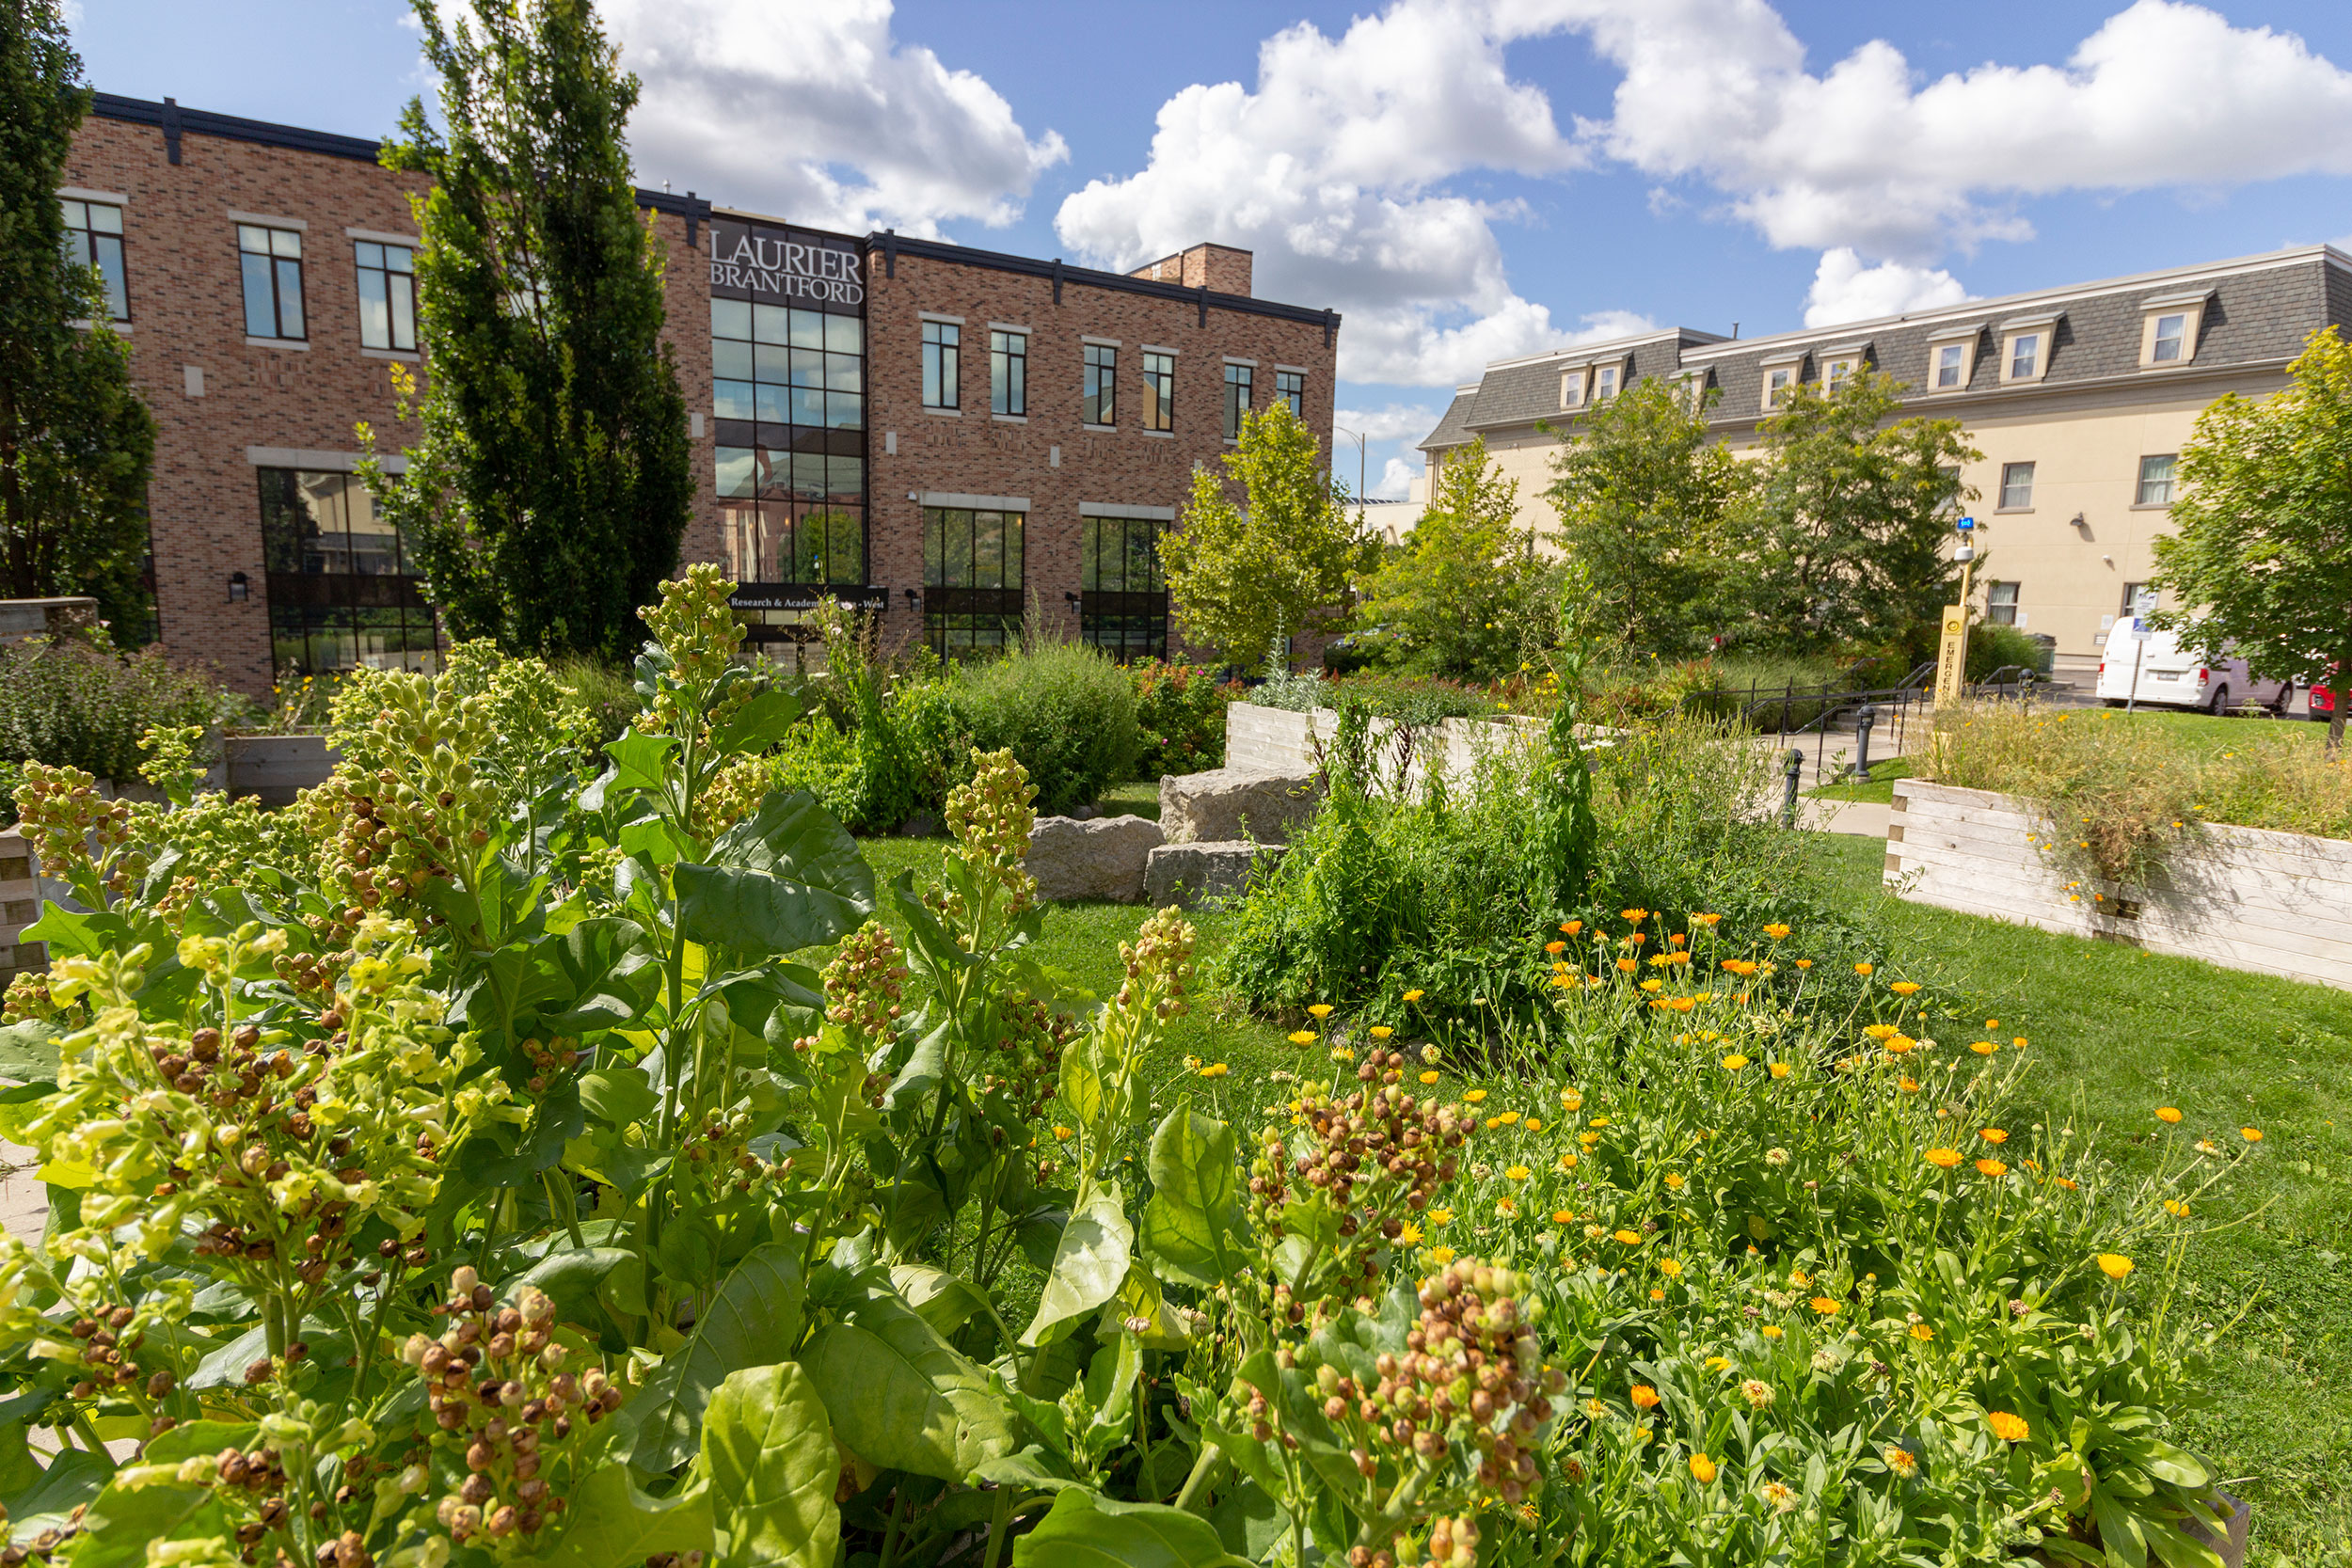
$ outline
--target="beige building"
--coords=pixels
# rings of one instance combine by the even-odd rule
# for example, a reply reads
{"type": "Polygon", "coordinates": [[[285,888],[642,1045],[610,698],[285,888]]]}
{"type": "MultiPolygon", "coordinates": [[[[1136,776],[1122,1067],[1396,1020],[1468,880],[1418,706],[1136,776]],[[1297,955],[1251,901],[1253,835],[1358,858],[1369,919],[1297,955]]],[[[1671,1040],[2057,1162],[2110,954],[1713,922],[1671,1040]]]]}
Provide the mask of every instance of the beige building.
{"type": "Polygon", "coordinates": [[[2053,640],[2060,659],[2079,665],[2102,657],[2108,630],[2153,572],[2152,540],[2168,526],[2176,457],[2201,410],[2228,391],[2262,396],[2285,386],[2284,370],[2312,333],[2331,324],[2352,335],[2352,258],[2323,245],[1754,340],[1732,340],[1680,327],[1488,365],[1479,383],[1463,387],[1422,448],[1431,467],[1415,489],[1424,495],[1445,453],[1480,436],[1505,473],[1519,482],[1521,525],[1549,531],[1557,519],[1541,494],[1551,481],[1549,458],[1581,411],[1647,376],[1713,392],[1710,421],[1735,451],[1756,450],[1758,422],[1788,386],[1809,382],[1832,389],[1865,365],[1905,381],[1907,412],[1961,419],[1982,459],[1966,469],[1981,563],[1973,598],[1984,616],[2053,640]]]}

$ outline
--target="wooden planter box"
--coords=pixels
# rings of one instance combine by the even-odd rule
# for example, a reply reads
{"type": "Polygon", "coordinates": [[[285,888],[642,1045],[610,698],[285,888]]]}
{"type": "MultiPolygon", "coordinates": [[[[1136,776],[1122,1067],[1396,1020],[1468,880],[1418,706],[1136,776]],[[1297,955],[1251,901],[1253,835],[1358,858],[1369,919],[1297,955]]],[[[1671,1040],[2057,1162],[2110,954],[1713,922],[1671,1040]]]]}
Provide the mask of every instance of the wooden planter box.
{"type": "Polygon", "coordinates": [[[1883,880],[1903,898],[2066,933],[2113,941],[2220,965],[2352,990],[2352,843],[2233,826],[2207,825],[2147,887],[2088,880],[2074,892],[2027,840],[2044,836],[2044,824],[2028,804],[2012,797],[1915,780],[1895,783],[1883,880]]]}
{"type": "Polygon", "coordinates": [[[223,762],[227,791],[232,798],[254,797],[265,807],[275,808],[292,804],[299,791],[324,784],[339,758],[321,734],[268,735],[230,735],[223,736],[223,762]]]}
{"type": "Polygon", "coordinates": [[[37,920],[40,910],[40,889],[30,846],[19,827],[0,831],[0,989],[20,971],[38,971],[47,967],[41,943],[22,943],[19,933],[37,920]]]}

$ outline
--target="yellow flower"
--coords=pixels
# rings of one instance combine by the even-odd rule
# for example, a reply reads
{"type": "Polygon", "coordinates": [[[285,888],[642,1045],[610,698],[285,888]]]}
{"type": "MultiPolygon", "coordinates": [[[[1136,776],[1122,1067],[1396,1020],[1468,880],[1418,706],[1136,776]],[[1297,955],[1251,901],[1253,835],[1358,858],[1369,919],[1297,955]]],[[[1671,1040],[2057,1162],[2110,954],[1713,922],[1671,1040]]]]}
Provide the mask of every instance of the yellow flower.
{"type": "Polygon", "coordinates": [[[1655,1408],[1661,1402],[1661,1397],[1653,1386],[1645,1385],[1633,1385],[1629,1391],[1629,1401],[1638,1408],[1645,1410],[1655,1408]]]}
{"type": "Polygon", "coordinates": [[[1420,989],[1413,989],[1403,993],[1403,1000],[1407,1003],[1416,1003],[1421,1000],[1425,992],[1420,989]]]}
{"type": "Polygon", "coordinates": [[[2112,1279],[2120,1281],[2128,1275],[2134,1269],[2133,1261],[2126,1256],[2111,1253],[2098,1254],[2096,1260],[2101,1270],[2112,1279]]]}
{"type": "Polygon", "coordinates": [[[1073,1135],[1072,1129],[1065,1126],[1056,1125],[1052,1130],[1055,1137],[1058,1140],[1065,1140],[1073,1135]]]}
{"type": "Polygon", "coordinates": [[[2177,1124],[2183,1120],[2183,1114],[2178,1108],[2168,1105],[2158,1107],[2155,1113],[2158,1119],[2168,1124],[2177,1124]]]}
{"type": "Polygon", "coordinates": [[[1453,1210],[1443,1208],[1429,1210],[1429,1218],[1433,1224],[1441,1226],[1450,1223],[1454,1216],[1453,1210]]]}
{"type": "Polygon", "coordinates": [[[1544,1124],[1537,1117],[1530,1117],[1524,1122],[1525,1129],[1531,1132],[1540,1132],[1544,1124]]]}
{"type": "Polygon", "coordinates": [[[1482,1089],[1468,1090],[1463,1097],[1466,1101],[1475,1104],[1484,1101],[1487,1097],[1488,1090],[1482,1089]]]}
{"type": "Polygon", "coordinates": [[[1824,1316],[1835,1316],[1842,1309],[1840,1303],[1825,1296],[1816,1296],[1811,1298],[1808,1304],[1817,1314],[1824,1316]]]}
{"type": "Polygon", "coordinates": [[[1974,1053],[1980,1055],[1991,1055],[1996,1048],[1990,1040],[1980,1040],[1971,1043],[1969,1049],[1974,1053]]]}
{"type": "Polygon", "coordinates": [[[1686,1183],[1686,1179],[1678,1173],[1669,1173],[1663,1179],[1666,1186],[1672,1190],[1680,1191],[1686,1183]]]}
{"type": "Polygon", "coordinates": [[[1408,1219],[1403,1222],[1396,1239],[1401,1245],[1409,1246],[1418,1245],[1423,1239],[1423,1232],[1418,1224],[1408,1219]]]}
{"type": "Polygon", "coordinates": [[[1302,1029],[1292,1033],[1287,1037],[1291,1043],[1301,1046],[1313,1044],[1318,1037],[1311,1031],[1302,1029]]]}
{"type": "Polygon", "coordinates": [[[1513,1111],[1508,1111],[1498,1114],[1492,1120],[1494,1124],[1504,1126],[1516,1125],[1519,1119],[1519,1113],[1513,1111]]]}
{"type": "Polygon", "coordinates": [[[2190,1208],[2187,1202],[2176,1199],[2166,1199],[2163,1204],[2165,1212],[2176,1218],[2189,1217],[2190,1208]]]}
{"type": "Polygon", "coordinates": [[[1810,958],[1799,958],[1794,961],[1795,967],[1802,971],[1809,970],[1813,962],[1810,958]]]}
{"type": "Polygon", "coordinates": [[[1576,1216],[1573,1211],[1563,1209],[1554,1212],[1550,1217],[1555,1224],[1565,1225],[1573,1222],[1576,1216]]]}
{"type": "Polygon", "coordinates": [[[1768,1069],[1772,1077],[1775,1079],[1785,1079],[1791,1071],[1789,1064],[1786,1062],[1776,1060],[1768,1064],[1768,1069]]]}
{"type": "Polygon", "coordinates": [[[1988,1177],[1996,1177],[2006,1174],[2009,1168],[2004,1162],[1993,1159],[1979,1159],[1974,1163],[1976,1170],[1988,1177]]]}
{"type": "Polygon", "coordinates": [[[1563,1089],[1559,1100],[1564,1110],[1571,1112],[1581,1109],[1583,1103],[1583,1098],[1580,1092],[1574,1089],[1563,1089]]]}
{"type": "Polygon", "coordinates": [[[1703,1484],[1712,1482],[1717,1477],[1717,1465],[1705,1453],[1693,1453],[1687,1462],[1694,1478],[1703,1484]]]}
{"type": "Polygon", "coordinates": [[[1679,1277],[1684,1271],[1684,1265],[1677,1260],[1670,1258],[1659,1259],[1660,1271],[1669,1277],[1679,1277]]]}
{"type": "Polygon", "coordinates": [[[1962,1163],[1963,1157],[1959,1151],[1945,1148],[1935,1148],[1926,1151],[1923,1158],[1930,1164],[1944,1169],[1952,1169],[1962,1163]]]}
{"type": "Polygon", "coordinates": [[[1619,1228],[1612,1233],[1613,1239],[1624,1245],[1639,1245],[1643,1239],[1638,1233],[1628,1229],[1619,1228]]]}
{"type": "Polygon", "coordinates": [[[1750,1059],[1743,1054],[1734,1053],[1722,1058],[1722,1067],[1727,1070],[1738,1071],[1749,1064],[1750,1059]]]}
{"type": "Polygon", "coordinates": [[[1496,1212],[1499,1215],[1511,1216],[1517,1213],[1516,1200],[1508,1196],[1498,1198],[1496,1205],[1496,1212]]]}
{"type": "Polygon", "coordinates": [[[1504,1174],[1507,1179],[1516,1181],[1523,1181],[1529,1179],[1532,1173],[1525,1165],[1514,1164],[1506,1168],[1504,1174]]]}
{"type": "Polygon", "coordinates": [[[1650,992],[1654,993],[1661,990],[1663,982],[1657,978],[1653,977],[1645,979],[1640,982],[1640,989],[1645,992],[1650,992]]]}
{"type": "Polygon", "coordinates": [[[1200,1075],[1205,1078],[1221,1078],[1228,1075],[1230,1070],[1228,1064],[1220,1062],[1205,1066],[1200,1069],[1200,1075]]]}
{"type": "Polygon", "coordinates": [[[1438,1082],[1440,1075],[1437,1070],[1425,1070],[1419,1075],[1419,1081],[1424,1085],[1433,1085],[1438,1082]]]}
{"type": "Polygon", "coordinates": [[[1586,1408],[1589,1417],[1597,1420],[1607,1418],[1612,1413],[1607,1405],[1599,1400],[1596,1398],[1587,1400],[1586,1408]]]}
{"type": "Polygon", "coordinates": [[[1897,1445],[1889,1444],[1883,1449],[1883,1458],[1890,1469],[1899,1477],[1907,1479],[1916,1474],[1918,1467],[1916,1456],[1897,1445]]]}
{"type": "Polygon", "coordinates": [[[1629,924],[1639,925],[1647,915],[1649,911],[1640,909],[1629,909],[1620,911],[1622,916],[1629,924]]]}
{"type": "Polygon", "coordinates": [[[1784,1335],[1784,1330],[1776,1325],[1765,1325],[1759,1331],[1765,1338],[1775,1340],[1780,1339],[1784,1335]]]}
{"type": "Polygon", "coordinates": [[[2010,1134],[2003,1129],[1981,1129],[1979,1135],[1984,1141],[1997,1146],[2005,1143],[2010,1134]]]}
{"type": "Polygon", "coordinates": [[[1865,1027],[1863,1033],[1869,1038],[1883,1041],[1896,1035],[1899,1031],[1895,1025],[1880,1022],[1875,1022],[1865,1027]]]}
{"type": "Polygon", "coordinates": [[[1873,973],[1875,966],[1867,961],[1856,962],[1853,966],[1854,973],[1858,975],[1867,976],[1873,973]]]}
{"type": "Polygon", "coordinates": [[[1320,1003],[1310,1006],[1307,1009],[1311,1015],[1319,1021],[1327,1019],[1333,1010],[1332,1005],[1320,1003]]]}
{"type": "Polygon", "coordinates": [[[1914,1094],[1918,1093],[1920,1087],[1916,1081],[1906,1075],[1899,1079],[1898,1087],[1900,1092],[1914,1094]]]}
{"type": "Polygon", "coordinates": [[[1587,1124],[1593,1129],[1605,1129],[1611,1125],[1611,1120],[1607,1116],[1592,1117],[1587,1124]]]}
{"type": "Polygon", "coordinates": [[[1892,982],[1889,989],[1897,994],[1906,996],[1914,994],[1921,989],[1919,983],[1907,981],[1892,982]]]}
{"type": "Polygon", "coordinates": [[[2241,1136],[2249,1143],[2261,1142],[2264,1135],[2261,1130],[2249,1126],[2241,1128],[2241,1136]]]}
{"type": "Polygon", "coordinates": [[[2010,1042],[2013,1048],[2021,1051],[2027,1048],[2028,1042],[2025,1037],[2014,1037],[2010,1042]]]}
{"type": "Polygon", "coordinates": [[[1385,1041],[1392,1036],[1394,1032],[1392,1026],[1383,1025],[1374,1025],[1368,1031],[1371,1037],[1377,1041],[1385,1041]]]}
{"type": "Polygon", "coordinates": [[[1575,1169],[1579,1162],[1578,1156],[1573,1152],[1564,1152],[1560,1157],[1558,1162],[1560,1168],[1564,1171],[1575,1169]]]}
{"type": "Polygon", "coordinates": [[[1934,1334],[1933,1329],[1925,1323],[1911,1325],[1909,1335],[1915,1339],[1923,1341],[1932,1340],[1934,1334]]]}
{"type": "Polygon", "coordinates": [[[1791,927],[1784,923],[1768,923],[1762,928],[1767,936],[1776,941],[1785,938],[1790,934],[1791,927]]]}
{"type": "Polygon", "coordinates": [[[1454,1250],[1449,1246],[1440,1245],[1428,1248],[1422,1256],[1431,1266],[1441,1267],[1451,1262],[1455,1255],[1454,1250]]]}
{"type": "Polygon", "coordinates": [[[2004,1411],[1994,1411],[1987,1414],[1988,1425],[1996,1437],[2009,1442],[2024,1441],[2030,1433],[2030,1424],[2023,1418],[2004,1411]]]}

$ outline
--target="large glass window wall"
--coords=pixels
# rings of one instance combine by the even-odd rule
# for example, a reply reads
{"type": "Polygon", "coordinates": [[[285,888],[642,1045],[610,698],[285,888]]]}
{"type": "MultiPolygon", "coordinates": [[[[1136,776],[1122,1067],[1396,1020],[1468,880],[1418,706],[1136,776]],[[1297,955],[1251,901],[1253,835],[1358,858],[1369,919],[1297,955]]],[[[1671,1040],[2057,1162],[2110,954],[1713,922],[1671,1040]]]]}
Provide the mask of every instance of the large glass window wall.
{"type": "Polygon", "coordinates": [[[1019,512],[928,507],[925,512],[925,632],[930,647],[944,657],[969,658],[1000,652],[1018,643],[1023,625],[1025,516],[1019,512]]]}
{"type": "Polygon", "coordinates": [[[398,529],[380,515],[361,480],[350,473],[265,467],[257,469],[274,662],[278,672],[311,674],[365,667],[431,671],[437,667],[438,638],[436,623],[398,529]]]}
{"type": "Polygon", "coordinates": [[[1082,517],[1081,595],[1081,637],[1120,663],[1166,657],[1168,632],[1168,597],[1158,557],[1159,538],[1167,524],[1153,519],[1087,515],[1082,517]]]}

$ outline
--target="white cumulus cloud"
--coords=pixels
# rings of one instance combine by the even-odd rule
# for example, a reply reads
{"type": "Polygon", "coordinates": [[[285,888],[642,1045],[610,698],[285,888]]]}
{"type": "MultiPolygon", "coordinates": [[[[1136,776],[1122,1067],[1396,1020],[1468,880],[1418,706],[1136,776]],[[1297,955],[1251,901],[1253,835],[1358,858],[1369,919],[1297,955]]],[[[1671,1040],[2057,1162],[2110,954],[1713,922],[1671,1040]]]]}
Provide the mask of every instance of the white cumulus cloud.
{"type": "Polygon", "coordinates": [[[1004,97],[975,72],[949,69],[930,49],[902,43],[892,35],[892,0],[609,0],[602,8],[609,32],[621,45],[623,65],[642,78],[643,96],[630,126],[631,151],[639,180],[715,194],[728,204],[776,213],[808,224],[857,231],[884,225],[929,236],[955,218],[998,225],[1013,220],[1039,172],[1067,157],[1067,146],[1055,131],[1030,138],[1004,97]]]}
{"type": "Polygon", "coordinates": [[[1398,0],[1380,15],[1358,18],[1336,39],[1300,23],[1262,43],[1254,88],[1232,82],[1187,87],[1161,106],[1147,166],[1123,178],[1097,179],[1065,199],[1056,223],[1063,241],[1103,265],[1126,268],[1206,239],[1255,251],[1254,287],[1260,295],[1345,311],[1340,367],[1348,379],[1405,385],[1441,385],[1474,376],[1486,360],[1551,346],[1560,337],[1546,309],[1518,296],[1507,278],[1493,225],[1520,216],[1517,205],[1471,199],[1442,183],[1475,169],[1548,176],[1581,166],[1587,155],[1557,126],[1545,92],[1508,74],[1502,51],[1511,30],[1495,25],[1486,7],[1398,0]]]}
{"type": "Polygon", "coordinates": [[[1378,479],[1370,485],[1367,492],[1368,499],[1393,500],[1406,499],[1413,481],[1422,473],[1422,467],[1400,457],[1391,457],[1386,462],[1378,479]]]}
{"type": "Polygon", "coordinates": [[[1891,261],[1867,266],[1853,248],[1842,245],[1823,253],[1807,296],[1804,322],[1808,327],[1901,314],[1961,303],[1974,296],[1948,271],[1910,266],[1891,261]]]}

